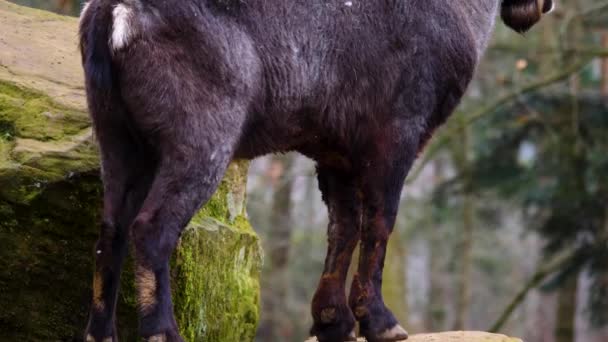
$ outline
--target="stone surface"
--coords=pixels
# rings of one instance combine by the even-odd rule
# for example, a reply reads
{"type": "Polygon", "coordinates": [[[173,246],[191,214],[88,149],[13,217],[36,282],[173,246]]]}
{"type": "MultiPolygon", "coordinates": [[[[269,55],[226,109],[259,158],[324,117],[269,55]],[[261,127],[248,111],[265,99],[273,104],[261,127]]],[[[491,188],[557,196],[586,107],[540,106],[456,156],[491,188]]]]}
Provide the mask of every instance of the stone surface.
{"type": "MultiPolygon", "coordinates": [[[[101,205],[97,150],[86,113],[80,61],[76,43],[77,20],[19,6],[0,0],[0,308],[0,341],[79,341],[84,328],[91,292],[93,249],[101,205]]],[[[259,293],[258,276],[262,254],[258,239],[248,223],[244,209],[247,162],[235,162],[231,166],[216,195],[199,213],[186,230],[173,261],[173,283],[176,312],[182,331],[189,341],[252,341],[257,326],[259,293]]],[[[124,275],[119,307],[119,335],[122,341],[136,341],[136,319],[132,272],[128,268],[124,275]]]]}
{"type": "MultiPolygon", "coordinates": [[[[452,332],[448,332],[424,334],[413,335],[403,341],[412,342],[522,342],[522,340],[517,338],[512,338],[505,335],[474,331],[456,331],[452,332]]],[[[312,338],[305,342],[316,342],[316,339],[312,338]]],[[[361,338],[358,342],[365,342],[365,339],[361,338]]]]}

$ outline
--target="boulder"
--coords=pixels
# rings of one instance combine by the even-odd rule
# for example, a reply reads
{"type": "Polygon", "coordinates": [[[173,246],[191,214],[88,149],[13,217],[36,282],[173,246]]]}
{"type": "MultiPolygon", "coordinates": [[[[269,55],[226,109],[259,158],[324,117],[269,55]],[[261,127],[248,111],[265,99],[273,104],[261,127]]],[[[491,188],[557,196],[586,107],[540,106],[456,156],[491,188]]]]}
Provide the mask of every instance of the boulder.
{"type": "MultiPolygon", "coordinates": [[[[452,332],[447,332],[423,334],[412,335],[407,339],[402,342],[522,342],[521,339],[509,337],[501,334],[497,334],[475,331],[454,331],[452,332]]],[[[316,339],[312,338],[305,342],[316,342],[316,339]]],[[[358,342],[365,342],[365,339],[361,338],[358,342]]]]}

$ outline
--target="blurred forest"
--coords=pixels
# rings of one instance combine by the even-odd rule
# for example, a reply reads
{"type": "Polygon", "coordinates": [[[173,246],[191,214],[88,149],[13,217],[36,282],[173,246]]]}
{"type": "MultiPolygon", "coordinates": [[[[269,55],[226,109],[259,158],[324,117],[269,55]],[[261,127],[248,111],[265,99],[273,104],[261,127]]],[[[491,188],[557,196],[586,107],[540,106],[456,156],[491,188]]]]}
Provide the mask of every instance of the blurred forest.
{"type": "MultiPolygon", "coordinates": [[[[558,0],[556,11],[523,37],[509,30],[498,21],[495,36],[466,98],[446,125],[436,135],[409,174],[398,221],[390,243],[384,292],[387,302],[410,332],[462,329],[500,331],[533,342],[608,342],[608,0],[558,0]]],[[[266,255],[262,283],[262,322],[258,334],[258,341],[303,341],[311,324],[309,305],[322,269],[326,245],[326,210],[318,192],[313,162],[294,154],[260,158],[252,163],[248,187],[248,211],[253,225],[262,238],[266,255]]],[[[14,0],[19,3],[77,16],[81,2],[66,0],[14,0]]]]}

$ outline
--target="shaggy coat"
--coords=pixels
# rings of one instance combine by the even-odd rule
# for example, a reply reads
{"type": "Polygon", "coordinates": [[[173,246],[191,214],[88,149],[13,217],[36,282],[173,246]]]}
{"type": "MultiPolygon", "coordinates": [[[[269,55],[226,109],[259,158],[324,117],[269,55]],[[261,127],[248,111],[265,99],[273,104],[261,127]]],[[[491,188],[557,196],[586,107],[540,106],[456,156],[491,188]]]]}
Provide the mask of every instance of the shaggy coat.
{"type": "Polygon", "coordinates": [[[437,0],[93,0],[82,10],[80,34],[89,108],[100,147],[104,188],[104,209],[100,237],[95,249],[96,264],[93,301],[85,337],[88,342],[116,342],[115,314],[119,275],[129,241],[135,258],[141,335],[149,341],[181,341],[173,314],[169,284],[169,258],[185,225],[216,189],[231,159],[252,158],[269,153],[296,151],[316,160],[320,190],[329,209],[328,248],[324,271],[312,303],[313,326],[311,331],[321,342],[355,340],[355,321],[368,341],[394,341],[408,337],[384,303],[381,294],[382,272],[387,241],[394,225],[403,182],[415,158],[436,129],[451,113],[464,93],[488,41],[499,6],[505,22],[518,31],[525,31],[553,6],[549,0],[437,0]],[[345,281],[353,250],[359,243],[361,252],[348,300],[345,296],[345,281]]]}

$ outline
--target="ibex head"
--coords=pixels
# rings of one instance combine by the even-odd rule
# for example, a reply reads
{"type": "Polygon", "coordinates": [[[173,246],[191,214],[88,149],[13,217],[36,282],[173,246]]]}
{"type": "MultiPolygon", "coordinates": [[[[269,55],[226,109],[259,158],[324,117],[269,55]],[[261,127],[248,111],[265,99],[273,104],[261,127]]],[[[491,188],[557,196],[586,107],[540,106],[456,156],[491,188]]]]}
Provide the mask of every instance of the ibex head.
{"type": "Polygon", "coordinates": [[[541,19],[543,15],[552,11],[554,7],[554,0],[503,0],[501,7],[501,16],[506,25],[518,32],[522,33],[528,30],[541,19]]]}

